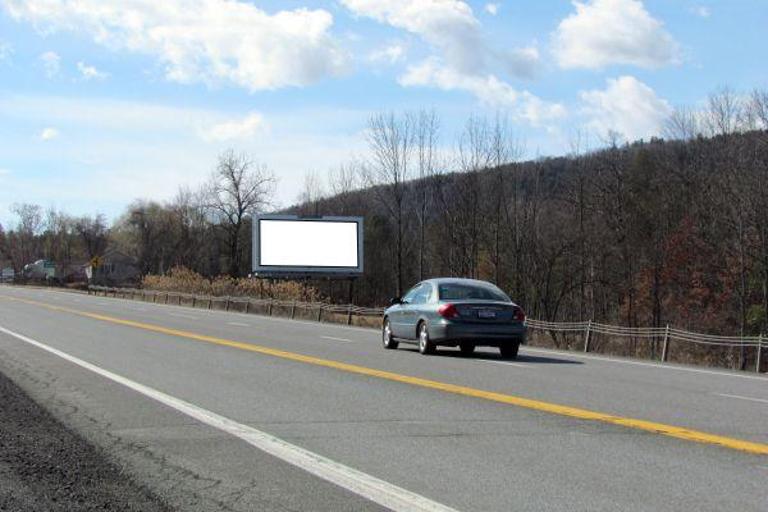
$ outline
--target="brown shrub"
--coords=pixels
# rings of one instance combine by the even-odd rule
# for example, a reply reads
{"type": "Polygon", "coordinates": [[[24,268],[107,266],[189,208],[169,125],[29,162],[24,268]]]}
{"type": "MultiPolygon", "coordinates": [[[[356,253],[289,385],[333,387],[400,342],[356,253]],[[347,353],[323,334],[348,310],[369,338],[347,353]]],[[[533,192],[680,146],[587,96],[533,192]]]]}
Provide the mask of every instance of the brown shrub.
{"type": "Polygon", "coordinates": [[[322,297],[316,288],[293,281],[268,281],[246,278],[233,278],[229,276],[219,276],[209,279],[185,267],[174,267],[166,275],[148,275],[144,277],[141,284],[142,288],[149,290],[190,293],[201,295],[250,297],[261,298],[272,298],[280,300],[293,300],[309,302],[320,302],[322,297]]]}

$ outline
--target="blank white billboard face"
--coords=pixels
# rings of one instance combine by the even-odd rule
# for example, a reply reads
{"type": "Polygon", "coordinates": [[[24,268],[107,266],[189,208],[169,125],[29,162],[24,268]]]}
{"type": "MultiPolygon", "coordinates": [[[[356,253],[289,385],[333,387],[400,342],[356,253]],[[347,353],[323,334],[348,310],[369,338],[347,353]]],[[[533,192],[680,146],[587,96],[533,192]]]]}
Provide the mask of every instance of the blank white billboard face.
{"type": "Polygon", "coordinates": [[[260,219],[259,224],[259,248],[260,252],[259,263],[262,267],[292,267],[345,268],[354,269],[358,267],[358,224],[354,222],[286,220],[276,220],[260,219]]]}

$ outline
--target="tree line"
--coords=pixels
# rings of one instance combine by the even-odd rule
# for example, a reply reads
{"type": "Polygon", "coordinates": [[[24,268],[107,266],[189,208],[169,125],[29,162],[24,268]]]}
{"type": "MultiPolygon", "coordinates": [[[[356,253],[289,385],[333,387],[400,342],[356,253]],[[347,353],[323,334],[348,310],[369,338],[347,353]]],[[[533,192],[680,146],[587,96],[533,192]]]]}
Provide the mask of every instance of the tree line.
{"type": "MultiPolygon", "coordinates": [[[[663,138],[626,143],[616,134],[606,134],[597,150],[583,135],[574,134],[568,156],[520,161],[524,146],[506,117],[470,117],[454,143],[447,144],[435,111],[374,114],[365,130],[369,152],[330,171],[326,179],[309,172],[297,204],[283,212],[318,215],[364,215],[366,274],[355,283],[354,301],[362,305],[381,305],[420,280],[434,276],[462,276],[494,281],[533,317],[555,321],[593,320],[630,326],[674,326],[713,333],[754,335],[768,328],[768,90],[743,94],[724,88],[713,93],[704,107],[677,109],[666,124],[663,138]]],[[[30,205],[15,205],[17,225],[0,233],[0,257],[18,266],[39,257],[61,260],[87,258],[111,245],[135,257],[144,274],[164,274],[179,265],[205,276],[245,276],[250,270],[251,214],[272,210],[276,175],[247,156],[230,150],[221,155],[211,179],[198,190],[183,189],[169,202],[137,200],[109,227],[103,216],[76,218],[30,205]]],[[[336,282],[315,282],[315,286],[330,299],[347,300],[346,289],[336,282]]]]}

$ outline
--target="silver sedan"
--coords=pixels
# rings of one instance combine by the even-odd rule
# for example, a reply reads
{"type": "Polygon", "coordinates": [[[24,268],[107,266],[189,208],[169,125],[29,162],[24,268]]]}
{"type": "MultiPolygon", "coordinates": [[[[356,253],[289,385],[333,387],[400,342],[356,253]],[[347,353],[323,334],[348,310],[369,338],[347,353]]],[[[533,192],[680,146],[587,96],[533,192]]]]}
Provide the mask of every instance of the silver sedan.
{"type": "Polygon", "coordinates": [[[437,346],[458,346],[464,355],[471,355],[477,345],[498,347],[503,358],[516,359],[520,344],[524,343],[526,337],[525,314],[521,307],[514,303],[506,294],[493,284],[478,280],[451,278],[438,278],[420,282],[400,298],[392,299],[392,305],[385,311],[382,327],[382,338],[385,349],[395,349],[402,342],[418,344],[421,354],[433,354],[437,346]]]}

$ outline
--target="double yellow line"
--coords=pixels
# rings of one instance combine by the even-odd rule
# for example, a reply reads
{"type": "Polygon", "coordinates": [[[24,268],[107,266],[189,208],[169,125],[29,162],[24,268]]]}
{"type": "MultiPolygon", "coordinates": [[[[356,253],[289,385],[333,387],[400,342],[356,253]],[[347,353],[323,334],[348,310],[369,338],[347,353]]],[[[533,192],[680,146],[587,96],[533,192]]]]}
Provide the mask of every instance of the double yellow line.
{"type": "Polygon", "coordinates": [[[453,394],[482,399],[528,409],[580,419],[601,422],[680,439],[718,446],[758,455],[768,455],[768,445],[703,432],[681,427],[637,419],[623,417],[505,394],[390,372],[301,354],[238,341],[211,336],[84,311],[16,297],[0,296],[4,299],[28,304],[52,310],[111,323],[163,334],[242,350],[365,376],[373,377],[453,394]]]}

